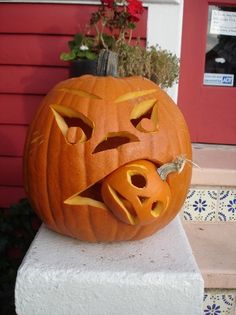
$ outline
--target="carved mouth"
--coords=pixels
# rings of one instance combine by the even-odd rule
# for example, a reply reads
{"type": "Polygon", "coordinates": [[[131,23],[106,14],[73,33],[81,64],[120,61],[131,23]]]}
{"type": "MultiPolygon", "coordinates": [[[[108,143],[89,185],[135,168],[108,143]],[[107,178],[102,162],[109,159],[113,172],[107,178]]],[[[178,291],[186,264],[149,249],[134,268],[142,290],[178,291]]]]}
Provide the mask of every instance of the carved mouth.
{"type": "Polygon", "coordinates": [[[65,204],[77,206],[90,206],[110,211],[122,222],[133,225],[139,224],[148,224],[152,222],[167,210],[171,197],[171,191],[166,177],[171,173],[181,173],[185,165],[186,160],[183,156],[179,156],[174,160],[161,166],[147,160],[139,160],[127,163],[108,175],[100,181],[94,184],[82,191],[70,197],[64,201],[65,204]]]}
{"type": "MultiPolygon", "coordinates": [[[[65,204],[72,205],[83,205],[96,207],[109,210],[105,203],[104,203],[101,192],[102,184],[104,179],[102,179],[102,180],[96,183],[82,191],[70,197],[64,201],[65,204]]],[[[120,202],[123,204],[123,208],[127,210],[128,211],[130,211],[125,208],[129,208],[131,207],[127,207],[128,200],[127,199],[116,192],[117,195],[119,195],[120,202]]],[[[137,181],[132,185],[141,188],[141,184],[137,181]]]]}
{"type": "MultiPolygon", "coordinates": [[[[101,191],[102,185],[104,179],[103,179],[98,182],[88,187],[84,190],[77,193],[73,195],[64,201],[65,204],[72,205],[83,205],[92,206],[104,209],[108,209],[108,208],[104,202],[103,199],[101,191]]],[[[136,174],[132,177],[132,181],[129,183],[134,187],[142,189],[144,184],[143,183],[144,179],[142,175],[138,176],[138,174],[136,174]]],[[[120,198],[120,202],[123,204],[123,208],[129,211],[127,205],[128,201],[124,196],[120,196],[120,194],[119,193],[120,198]]],[[[128,164],[133,163],[132,161],[128,164]]],[[[106,175],[109,176],[110,174],[106,175]]],[[[115,193],[118,194],[118,192],[115,193]]]]}
{"type": "Polygon", "coordinates": [[[70,197],[64,201],[65,204],[72,205],[84,205],[96,207],[104,209],[108,209],[103,201],[101,193],[101,189],[102,181],[100,181],[80,192],[70,197]]]}
{"type": "MultiPolygon", "coordinates": [[[[119,192],[120,188],[111,187],[105,180],[105,178],[82,191],[70,197],[63,202],[66,204],[76,206],[90,206],[110,211],[121,221],[128,224],[135,225],[139,223],[140,219],[137,211],[140,211],[140,209],[148,207],[149,203],[152,202],[150,210],[150,214],[153,218],[157,218],[161,213],[164,208],[166,208],[169,202],[165,205],[157,199],[152,200],[149,195],[146,196],[144,191],[147,187],[147,180],[146,174],[147,170],[145,165],[139,164],[137,166],[135,161],[127,164],[127,169],[124,173],[127,178],[123,178],[124,182],[127,180],[133,191],[137,192],[136,201],[127,200],[128,195],[125,197],[122,192],[119,192]],[[106,193],[107,189],[109,190],[109,194],[112,199],[110,200],[106,193]],[[112,206],[111,203],[115,204],[111,200],[115,201],[117,207],[112,206]],[[140,170],[134,171],[131,169],[135,167],[140,170]]],[[[120,167],[126,169],[126,165],[120,167]]],[[[110,173],[106,178],[110,176],[110,173]]]]}

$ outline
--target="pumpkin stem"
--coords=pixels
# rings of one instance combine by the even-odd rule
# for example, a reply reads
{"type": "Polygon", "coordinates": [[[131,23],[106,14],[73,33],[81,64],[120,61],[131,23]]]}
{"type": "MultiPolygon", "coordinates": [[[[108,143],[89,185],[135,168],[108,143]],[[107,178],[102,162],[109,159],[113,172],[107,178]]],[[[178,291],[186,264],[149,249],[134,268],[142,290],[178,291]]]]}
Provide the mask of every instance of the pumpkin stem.
{"type": "Polygon", "coordinates": [[[116,77],[117,75],[118,58],[118,54],[112,51],[106,49],[102,49],[99,54],[97,62],[97,75],[100,76],[112,76],[116,77]]]}
{"type": "Polygon", "coordinates": [[[168,175],[173,172],[181,173],[184,168],[185,165],[188,160],[183,156],[181,156],[183,155],[179,156],[173,161],[169,163],[167,163],[158,168],[157,171],[159,175],[163,181],[166,181],[168,175]]]}

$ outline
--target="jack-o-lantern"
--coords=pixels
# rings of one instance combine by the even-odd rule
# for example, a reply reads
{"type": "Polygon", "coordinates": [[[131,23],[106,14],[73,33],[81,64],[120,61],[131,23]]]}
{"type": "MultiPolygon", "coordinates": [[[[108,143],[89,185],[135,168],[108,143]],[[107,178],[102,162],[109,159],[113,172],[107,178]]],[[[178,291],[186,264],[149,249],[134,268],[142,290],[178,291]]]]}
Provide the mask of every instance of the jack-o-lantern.
{"type": "Polygon", "coordinates": [[[169,187],[166,181],[161,179],[157,172],[156,166],[148,160],[139,160],[127,164],[124,166],[119,168],[106,178],[103,182],[101,193],[104,201],[117,218],[126,223],[134,225],[139,224],[148,224],[156,220],[157,217],[166,210],[169,204],[170,196],[171,195],[169,187]]]}
{"type": "Polygon", "coordinates": [[[34,209],[48,227],[60,233],[91,242],[102,241],[113,241],[141,239],[152,234],[163,227],[175,217],[184,202],[191,177],[191,165],[184,162],[191,157],[191,147],[188,130],[182,114],[167,94],[151,81],[140,77],[133,77],[121,79],[112,77],[99,77],[87,75],[64,81],[55,86],[44,99],[29,130],[26,143],[24,160],[25,178],[25,189],[34,209]]]}

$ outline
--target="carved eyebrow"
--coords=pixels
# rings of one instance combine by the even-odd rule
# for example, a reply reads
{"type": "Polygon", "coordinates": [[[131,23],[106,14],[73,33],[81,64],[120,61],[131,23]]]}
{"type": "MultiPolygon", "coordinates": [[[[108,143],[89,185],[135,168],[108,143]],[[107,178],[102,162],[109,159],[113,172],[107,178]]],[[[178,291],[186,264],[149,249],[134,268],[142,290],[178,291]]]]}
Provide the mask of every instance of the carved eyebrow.
{"type": "Polygon", "coordinates": [[[157,102],[157,100],[155,99],[148,99],[135,105],[130,115],[130,119],[136,119],[140,117],[149,111],[157,102]]]}
{"type": "Polygon", "coordinates": [[[130,92],[124,94],[118,97],[114,102],[114,103],[118,103],[132,99],[137,98],[141,96],[152,94],[152,93],[156,92],[156,89],[149,89],[151,90],[146,90],[130,92]]]}
{"type": "Polygon", "coordinates": [[[81,90],[65,88],[60,88],[58,91],[66,92],[72,94],[88,98],[95,99],[101,99],[99,100],[103,99],[97,95],[81,90]]]}
{"type": "Polygon", "coordinates": [[[57,104],[51,104],[50,107],[54,112],[56,112],[55,111],[64,116],[70,118],[79,118],[85,121],[90,125],[93,126],[94,124],[88,117],[81,113],[74,110],[74,109],[57,104]]]}

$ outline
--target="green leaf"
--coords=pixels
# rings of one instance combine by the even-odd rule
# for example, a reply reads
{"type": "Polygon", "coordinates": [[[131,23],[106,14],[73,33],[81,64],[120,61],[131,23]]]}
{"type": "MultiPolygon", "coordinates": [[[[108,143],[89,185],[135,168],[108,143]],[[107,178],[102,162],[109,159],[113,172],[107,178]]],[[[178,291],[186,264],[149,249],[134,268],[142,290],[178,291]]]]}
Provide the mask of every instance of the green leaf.
{"type": "Polygon", "coordinates": [[[132,29],[132,30],[136,28],[136,25],[133,23],[131,22],[127,25],[128,29],[132,29]]]}
{"type": "Polygon", "coordinates": [[[78,55],[77,53],[78,58],[86,58],[86,51],[83,51],[82,50],[78,51],[78,55]]]}
{"type": "Polygon", "coordinates": [[[86,58],[90,60],[95,60],[97,57],[98,56],[94,53],[90,51],[86,51],[86,58]]]}
{"type": "Polygon", "coordinates": [[[77,56],[76,55],[75,51],[70,51],[72,52],[65,53],[61,53],[60,55],[60,59],[66,61],[68,61],[75,60],[77,56]]]}
{"type": "Polygon", "coordinates": [[[92,48],[94,45],[94,39],[89,37],[85,37],[83,40],[83,44],[87,46],[88,48],[92,48]]]}

